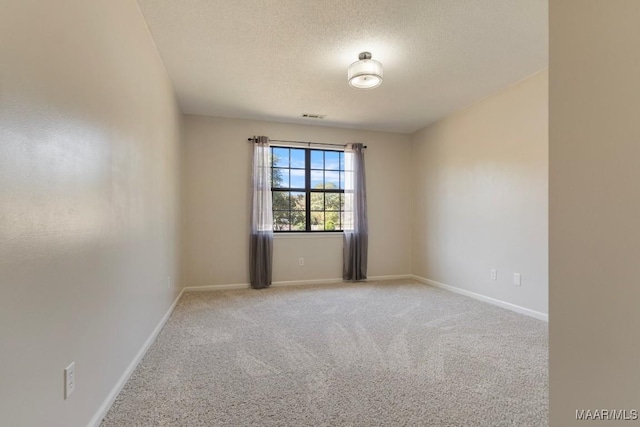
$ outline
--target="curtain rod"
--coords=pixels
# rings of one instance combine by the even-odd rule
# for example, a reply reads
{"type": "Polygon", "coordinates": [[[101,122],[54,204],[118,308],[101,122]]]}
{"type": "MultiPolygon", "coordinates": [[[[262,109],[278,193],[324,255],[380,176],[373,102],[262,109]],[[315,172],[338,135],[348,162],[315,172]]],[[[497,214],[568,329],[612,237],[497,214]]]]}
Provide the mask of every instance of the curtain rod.
{"type": "MultiPolygon", "coordinates": [[[[345,147],[349,144],[339,144],[327,143],[315,142],[303,141],[283,140],[271,139],[269,140],[275,142],[290,143],[294,143],[312,145],[336,146],[343,147],[345,147]]],[[[248,138],[248,141],[254,141],[255,143],[256,139],[254,138],[248,138]]],[[[367,149],[367,146],[363,146],[363,148],[367,149]]]]}

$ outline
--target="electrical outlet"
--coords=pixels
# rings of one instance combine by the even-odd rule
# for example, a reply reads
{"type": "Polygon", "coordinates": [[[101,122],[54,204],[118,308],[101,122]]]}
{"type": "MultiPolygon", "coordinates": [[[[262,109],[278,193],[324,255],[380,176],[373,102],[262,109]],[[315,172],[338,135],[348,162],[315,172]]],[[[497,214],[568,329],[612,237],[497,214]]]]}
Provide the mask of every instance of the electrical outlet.
{"type": "Polygon", "coordinates": [[[517,286],[521,286],[521,274],[517,273],[514,273],[513,282],[513,284],[517,286]]]}
{"type": "Polygon", "coordinates": [[[304,266],[304,258],[300,257],[302,258],[299,258],[299,266],[304,266]]]}
{"type": "Polygon", "coordinates": [[[72,362],[69,366],[65,368],[64,373],[64,396],[65,400],[69,398],[70,395],[74,392],[75,388],[75,362],[72,362]]]}
{"type": "Polygon", "coordinates": [[[495,269],[491,269],[490,272],[490,278],[493,280],[497,280],[497,270],[495,269]]]}

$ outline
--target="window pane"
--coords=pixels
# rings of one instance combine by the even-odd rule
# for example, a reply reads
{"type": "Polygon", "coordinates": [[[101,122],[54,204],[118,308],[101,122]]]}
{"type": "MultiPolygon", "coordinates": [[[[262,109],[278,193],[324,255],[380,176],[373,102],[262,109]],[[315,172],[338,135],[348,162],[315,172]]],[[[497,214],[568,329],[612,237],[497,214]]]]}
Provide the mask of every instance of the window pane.
{"type": "Polygon", "coordinates": [[[290,187],[293,188],[299,188],[304,189],[305,187],[305,170],[303,170],[291,169],[290,172],[291,176],[290,180],[290,187]]]}
{"type": "Polygon", "coordinates": [[[311,169],[322,169],[324,168],[323,157],[323,151],[317,150],[311,150],[311,169]]]}
{"type": "Polygon", "coordinates": [[[272,177],[272,186],[276,188],[289,188],[289,169],[277,168],[273,168],[272,177]]]}
{"type": "Polygon", "coordinates": [[[344,189],[345,187],[345,172],[340,172],[340,183],[339,187],[340,189],[344,189]]]}
{"type": "Polygon", "coordinates": [[[288,211],[290,208],[290,199],[289,192],[285,191],[272,191],[272,200],[273,210],[275,211],[279,210],[280,211],[288,211]]]}
{"type": "Polygon", "coordinates": [[[306,208],[306,200],[305,193],[301,192],[291,192],[290,205],[292,210],[305,210],[306,208]]]}
{"type": "Polygon", "coordinates": [[[305,167],[305,150],[303,149],[292,149],[290,150],[291,156],[291,167],[294,168],[300,168],[304,169],[305,167]]]}
{"type": "Polygon", "coordinates": [[[330,231],[331,231],[335,230],[339,228],[340,218],[340,213],[338,212],[325,212],[325,230],[330,231]]]}
{"type": "Polygon", "coordinates": [[[311,174],[311,188],[314,189],[320,189],[324,187],[324,182],[323,171],[313,171],[312,169],[311,174]]]}
{"type": "Polygon", "coordinates": [[[282,148],[274,147],[272,152],[273,156],[272,162],[274,167],[285,167],[285,168],[289,167],[289,148],[282,148]]]}
{"type": "Polygon", "coordinates": [[[290,226],[289,213],[288,211],[273,211],[274,226],[274,230],[281,231],[290,230],[290,226]]]}
{"type": "Polygon", "coordinates": [[[340,166],[340,170],[344,170],[344,152],[340,152],[339,155],[340,166]]]}
{"type": "Polygon", "coordinates": [[[311,230],[324,230],[324,212],[311,212],[311,230]]]}
{"type": "Polygon", "coordinates": [[[311,195],[311,210],[314,211],[320,211],[324,210],[324,193],[318,193],[312,192],[311,195]]]}
{"type": "Polygon", "coordinates": [[[324,154],[325,154],[325,169],[328,170],[339,170],[340,166],[339,157],[339,153],[337,152],[326,151],[324,154]]]}
{"type": "Polygon", "coordinates": [[[295,210],[291,212],[291,230],[304,231],[306,230],[306,211],[302,210],[295,210]]]}
{"type": "Polygon", "coordinates": [[[326,193],[325,196],[325,203],[326,201],[325,210],[328,211],[340,211],[340,194],[338,193],[326,193]]]}
{"type": "Polygon", "coordinates": [[[335,171],[326,171],[325,174],[325,189],[338,189],[339,187],[339,172],[335,171]]]}

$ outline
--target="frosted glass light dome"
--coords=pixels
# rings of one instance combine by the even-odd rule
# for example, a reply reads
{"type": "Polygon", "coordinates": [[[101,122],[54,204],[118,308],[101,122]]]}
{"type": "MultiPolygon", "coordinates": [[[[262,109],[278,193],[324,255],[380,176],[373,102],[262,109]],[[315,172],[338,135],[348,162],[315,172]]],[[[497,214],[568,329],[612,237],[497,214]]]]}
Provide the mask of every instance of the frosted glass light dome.
{"type": "Polygon", "coordinates": [[[371,89],[377,87],[382,83],[383,73],[382,65],[380,62],[371,59],[371,53],[367,52],[363,52],[359,54],[359,60],[351,64],[348,69],[348,81],[351,86],[358,89],[371,89]]]}

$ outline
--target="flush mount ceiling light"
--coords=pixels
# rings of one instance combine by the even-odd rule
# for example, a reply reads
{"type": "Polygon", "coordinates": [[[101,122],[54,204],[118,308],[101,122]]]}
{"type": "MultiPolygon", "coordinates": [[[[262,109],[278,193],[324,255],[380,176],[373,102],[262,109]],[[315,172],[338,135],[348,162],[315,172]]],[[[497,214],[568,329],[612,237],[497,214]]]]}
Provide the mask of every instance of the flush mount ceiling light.
{"type": "Polygon", "coordinates": [[[382,64],[376,60],[372,60],[371,52],[363,52],[359,54],[359,60],[351,64],[348,69],[348,81],[351,86],[358,89],[371,89],[377,87],[382,83],[383,73],[382,64]]]}

